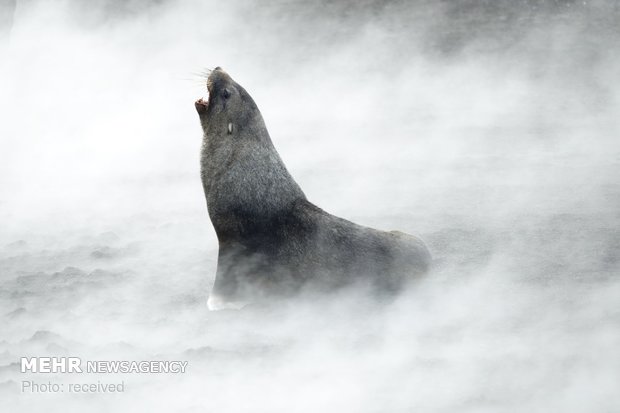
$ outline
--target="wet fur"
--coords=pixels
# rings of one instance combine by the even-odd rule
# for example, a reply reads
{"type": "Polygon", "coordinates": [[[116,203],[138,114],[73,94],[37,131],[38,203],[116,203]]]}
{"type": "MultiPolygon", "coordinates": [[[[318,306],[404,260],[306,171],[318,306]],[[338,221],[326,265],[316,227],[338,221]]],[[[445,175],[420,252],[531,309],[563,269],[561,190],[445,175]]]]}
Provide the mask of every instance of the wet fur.
{"type": "Polygon", "coordinates": [[[376,291],[389,292],[398,290],[406,280],[426,272],[430,263],[430,255],[424,243],[415,237],[399,232],[385,232],[361,226],[329,214],[311,203],[289,173],[274,147],[259,110],[250,95],[221,69],[217,67],[208,77],[209,102],[195,102],[204,133],[201,157],[201,175],[209,213],[219,241],[218,267],[212,295],[222,302],[252,301],[268,296],[282,296],[297,292],[301,289],[329,290],[347,285],[362,284],[376,291]]]}

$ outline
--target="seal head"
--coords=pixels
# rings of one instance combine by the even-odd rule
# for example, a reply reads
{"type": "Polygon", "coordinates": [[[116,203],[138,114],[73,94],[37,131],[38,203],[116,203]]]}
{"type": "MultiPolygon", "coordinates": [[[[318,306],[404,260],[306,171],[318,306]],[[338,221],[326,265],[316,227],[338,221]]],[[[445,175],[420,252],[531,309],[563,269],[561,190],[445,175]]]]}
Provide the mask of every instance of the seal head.
{"type": "MultiPolygon", "coordinates": [[[[250,118],[254,116],[258,109],[251,96],[224,71],[220,67],[216,67],[210,74],[207,80],[207,89],[209,93],[209,98],[207,102],[201,99],[195,102],[195,107],[199,114],[204,127],[206,126],[205,122],[210,119],[212,124],[226,120],[231,120],[234,118],[238,124],[237,126],[249,124],[250,118]]],[[[227,128],[226,132],[231,135],[232,131],[227,128]]],[[[216,133],[216,130],[209,130],[210,134],[216,133]]]]}

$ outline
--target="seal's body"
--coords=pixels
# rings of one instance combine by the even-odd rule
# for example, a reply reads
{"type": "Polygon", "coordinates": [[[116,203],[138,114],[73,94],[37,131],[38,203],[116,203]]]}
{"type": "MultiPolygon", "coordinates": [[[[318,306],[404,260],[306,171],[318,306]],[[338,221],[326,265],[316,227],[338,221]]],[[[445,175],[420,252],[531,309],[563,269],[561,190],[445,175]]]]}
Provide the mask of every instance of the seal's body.
{"type": "Polygon", "coordinates": [[[223,70],[216,68],[209,75],[207,83],[209,94],[208,103],[200,99],[195,103],[204,132],[201,160],[201,175],[209,213],[219,241],[219,251],[215,283],[209,301],[209,308],[234,307],[263,297],[284,296],[306,288],[322,290],[361,283],[377,291],[394,292],[407,280],[428,270],[430,255],[424,243],[415,237],[399,232],[385,232],[361,226],[329,214],[309,202],[284,165],[273,145],[259,110],[250,95],[223,70]]]}

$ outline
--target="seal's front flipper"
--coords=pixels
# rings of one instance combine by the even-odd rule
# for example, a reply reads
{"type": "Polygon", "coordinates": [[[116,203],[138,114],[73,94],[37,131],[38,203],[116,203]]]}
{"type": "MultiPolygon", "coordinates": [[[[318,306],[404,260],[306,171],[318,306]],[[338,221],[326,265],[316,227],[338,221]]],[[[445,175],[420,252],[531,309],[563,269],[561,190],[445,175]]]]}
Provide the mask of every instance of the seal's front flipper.
{"type": "Polygon", "coordinates": [[[208,308],[210,311],[233,310],[239,310],[247,306],[250,302],[238,301],[231,301],[227,300],[220,296],[216,295],[212,292],[209,296],[207,303],[208,308]]]}
{"type": "Polygon", "coordinates": [[[239,309],[252,302],[252,294],[256,292],[252,287],[258,280],[256,279],[261,270],[262,261],[259,255],[250,251],[245,247],[238,243],[226,243],[220,242],[216,275],[214,284],[207,303],[210,310],[229,309],[239,309]]]}

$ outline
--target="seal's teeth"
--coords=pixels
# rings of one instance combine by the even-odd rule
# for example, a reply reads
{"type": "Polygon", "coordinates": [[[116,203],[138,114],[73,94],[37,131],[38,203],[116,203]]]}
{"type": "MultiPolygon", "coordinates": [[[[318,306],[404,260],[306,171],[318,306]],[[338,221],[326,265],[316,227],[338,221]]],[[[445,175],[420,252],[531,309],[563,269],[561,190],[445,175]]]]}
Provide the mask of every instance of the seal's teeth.
{"type": "Polygon", "coordinates": [[[232,132],[233,127],[232,123],[228,123],[228,133],[231,134],[232,132]]]}

